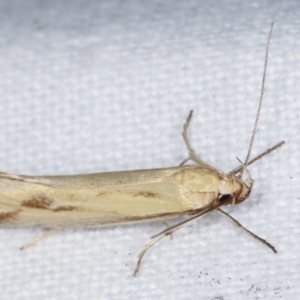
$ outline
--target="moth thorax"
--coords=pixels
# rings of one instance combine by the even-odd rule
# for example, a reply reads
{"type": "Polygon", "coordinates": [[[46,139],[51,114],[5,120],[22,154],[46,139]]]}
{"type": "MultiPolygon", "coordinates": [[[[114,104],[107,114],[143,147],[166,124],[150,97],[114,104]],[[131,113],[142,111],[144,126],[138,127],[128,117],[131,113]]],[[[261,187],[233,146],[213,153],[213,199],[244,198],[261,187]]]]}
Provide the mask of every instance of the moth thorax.
{"type": "MultiPolygon", "coordinates": [[[[225,194],[230,195],[232,196],[232,200],[231,205],[237,204],[245,200],[249,195],[251,190],[252,184],[250,186],[246,184],[243,181],[232,174],[221,174],[220,178],[219,187],[219,194],[223,195],[225,194]]],[[[250,183],[253,183],[252,179],[250,183]]]]}

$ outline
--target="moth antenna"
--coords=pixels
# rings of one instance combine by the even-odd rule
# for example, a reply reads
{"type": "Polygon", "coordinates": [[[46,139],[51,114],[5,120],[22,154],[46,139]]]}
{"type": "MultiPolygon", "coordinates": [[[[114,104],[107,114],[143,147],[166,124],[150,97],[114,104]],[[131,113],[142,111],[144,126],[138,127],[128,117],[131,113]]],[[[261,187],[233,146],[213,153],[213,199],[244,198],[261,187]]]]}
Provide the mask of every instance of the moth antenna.
{"type": "MultiPolygon", "coordinates": [[[[280,147],[284,144],[285,144],[285,141],[280,141],[282,142],[278,143],[274,146],[266,150],[262,153],[258,155],[254,158],[249,161],[248,162],[247,167],[255,162],[259,160],[263,157],[272,152],[280,147]]],[[[242,164],[231,171],[230,173],[235,174],[240,173],[243,168],[242,164]]]]}
{"type": "MultiPolygon", "coordinates": [[[[248,163],[253,145],[256,133],[261,110],[263,99],[265,86],[265,82],[267,70],[268,60],[269,49],[273,28],[273,23],[271,23],[271,27],[269,33],[266,48],[265,59],[264,66],[262,83],[261,88],[260,99],[255,121],[249,146],[248,151],[244,164],[247,167],[248,163]]],[[[243,174],[243,170],[242,168],[239,178],[241,178],[243,174]]]]}

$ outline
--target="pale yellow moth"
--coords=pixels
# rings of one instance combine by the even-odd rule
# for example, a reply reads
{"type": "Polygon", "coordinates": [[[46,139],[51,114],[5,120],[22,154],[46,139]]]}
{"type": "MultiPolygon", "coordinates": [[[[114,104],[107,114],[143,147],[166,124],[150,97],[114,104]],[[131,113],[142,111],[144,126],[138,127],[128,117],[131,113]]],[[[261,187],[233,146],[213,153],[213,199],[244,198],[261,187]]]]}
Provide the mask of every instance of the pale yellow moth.
{"type": "Polygon", "coordinates": [[[249,196],[253,183],[246,166],[282,145],[283,141],[249,162],[249,158],[256,130],[263,97],[264,85],[266,74],[268,51],[272,30],[271,26],[267,45],[262,88],[258,111],[246,160],[238,168],[227,174],[222,173],[204,162],[194,153],[187,136],[187,131],[192,115],[191,111],[184,126],[182,134],[190,156],[180,166],[164,169],[140,170],[66,176],[41,176],[37,177],[11,174],[7,173],[0,173],[0,226],[40,226],[50,229],[21,248],[24,249],[41,239],[59,230],[72,227],[97,227],[103,225],[123,224],[161,220],[174,217],[191,215],[192,217],[178,224],[169,227],[157,235],[147,244],[139,255],[134,274],[138,272],[142,258],[147,250],[159,240],[211,211],[216,211],[227,217],[236,225],[241,228],[276,252],[275,248],[267,242],[241,226],[236,220],[220,209],[221,206],[239,204],[249,196]],[[188,160],[195,161],[196,165],[184,165],[188,160]],[[242,179],[244,172],[246,179],[242,179]]]}

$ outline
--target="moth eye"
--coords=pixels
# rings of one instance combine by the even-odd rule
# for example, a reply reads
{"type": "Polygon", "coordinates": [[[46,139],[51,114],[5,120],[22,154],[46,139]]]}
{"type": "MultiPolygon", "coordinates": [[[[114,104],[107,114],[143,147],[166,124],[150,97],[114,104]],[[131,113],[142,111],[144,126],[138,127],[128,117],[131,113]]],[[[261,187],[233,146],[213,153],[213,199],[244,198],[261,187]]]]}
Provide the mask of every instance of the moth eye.
{"type": "Polygon", "coordinates": [[[231,196],[231,194],[223,194],[225,195],[221,195],[219,198],[219,203],[227,202],[228,200],[231,196]]]}

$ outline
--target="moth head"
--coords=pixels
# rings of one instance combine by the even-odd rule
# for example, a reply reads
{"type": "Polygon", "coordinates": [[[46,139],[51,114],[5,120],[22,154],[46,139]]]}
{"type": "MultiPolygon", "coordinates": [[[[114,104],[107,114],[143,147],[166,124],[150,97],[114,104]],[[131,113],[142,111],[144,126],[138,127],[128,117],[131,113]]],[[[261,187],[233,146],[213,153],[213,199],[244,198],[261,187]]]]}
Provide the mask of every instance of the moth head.
{"type": "Polygon", "coordinates": [[[223,195],[230,195],[231,199],[232,199],[230,203],[228,204],[234,205],[238,204],[244,201],[250,195],[252,187],[254,182],[251,177],[249,172],[245,166],[243,166],[244,171],[246,175],[246,177],[243,181],[243,179],[238,177],[233,174],[220,174],[221,178],[219,186],[219,192],[222,198],[223,195]]]}

